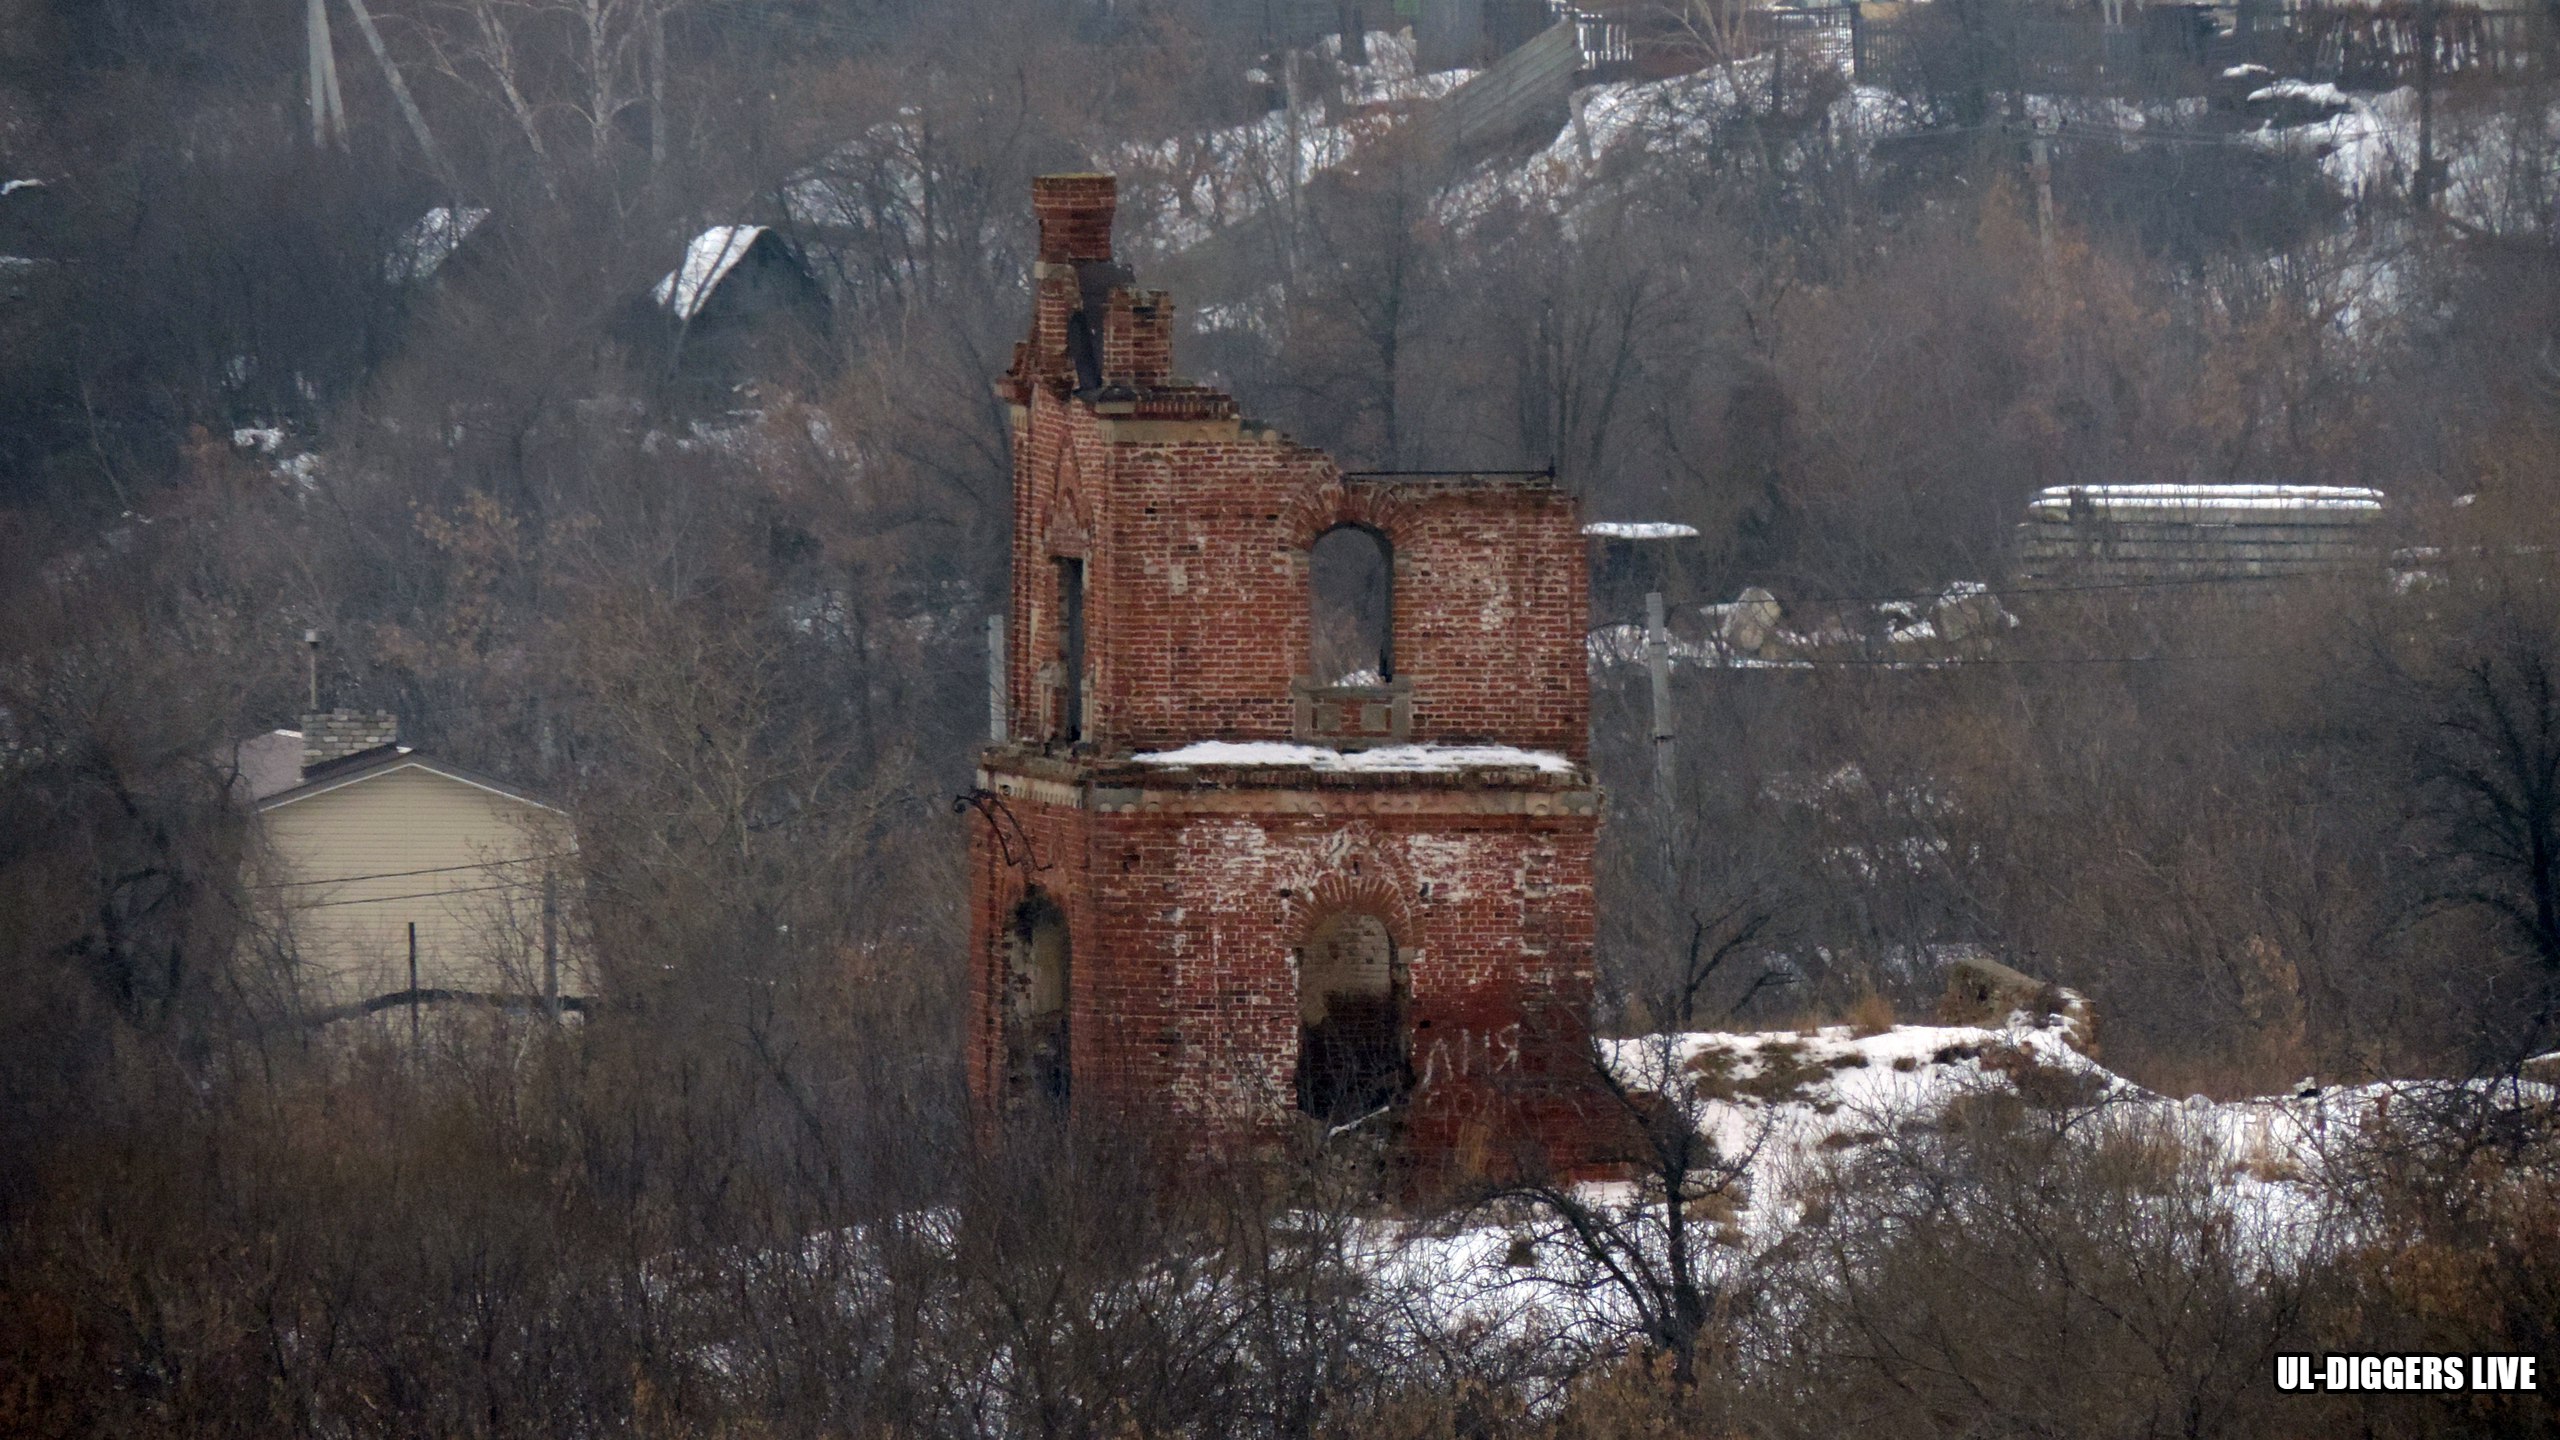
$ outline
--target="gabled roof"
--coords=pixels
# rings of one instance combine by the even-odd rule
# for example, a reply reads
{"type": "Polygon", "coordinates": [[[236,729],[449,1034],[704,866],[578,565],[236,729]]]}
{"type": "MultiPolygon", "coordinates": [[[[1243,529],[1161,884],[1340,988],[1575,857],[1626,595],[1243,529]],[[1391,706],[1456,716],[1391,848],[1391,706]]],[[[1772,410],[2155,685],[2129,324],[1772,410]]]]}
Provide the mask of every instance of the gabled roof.
{"type": "Polygon", "coordinates": [[[480,789],[557,814],[565,814],[560,808],[492,777],[393,745],[348,756],[306,773],[301,783],[257,801],[257,809],[262,813],[352,786],[413,769],[480,789]]]}
{"type": "Polygon", "coordinates": [[[733,268],[770,232],[762,225],[718,225],[701,232],[689,244],[681,265],[658,282],[652,293],[657,303],[683,320],[693,320],[733,268]]]}
{"type": "Polygon", "coordinates": [[[383,262],[384,277],[394,285],[427,281],[491,214],[487,207],[457,207],[438,206],[430,209],[398,238],[383,262]]]}

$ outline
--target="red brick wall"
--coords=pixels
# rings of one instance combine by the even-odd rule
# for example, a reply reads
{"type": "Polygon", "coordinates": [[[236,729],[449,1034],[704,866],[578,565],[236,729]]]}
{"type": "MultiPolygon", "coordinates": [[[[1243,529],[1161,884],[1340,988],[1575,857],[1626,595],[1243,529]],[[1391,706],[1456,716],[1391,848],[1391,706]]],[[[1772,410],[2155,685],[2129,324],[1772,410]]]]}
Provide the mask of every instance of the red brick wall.
{"type": "Polygon", "coordinates": [[[1086,730],[1109,751],[1168,749],[1199,739],[1272,740],[1291,737],[1290,682],[1308,671],[1310,642],[1309,545],[1333,524],[1360,521],[1384,533],[1395,555],[1393,641],[1398,673],[1413,681],[1414,741],[1430,743],[1502,743],[1587,757],[1587,565],[1574,499],[1543,481],[1345,480],[1325,455],[1280,439],[1116,441],[1083,401],[1036,392],[1016,428],[1016,549],[1011,680],[1017,736],[1045,739],[1057,722],[1038,672],[1059,654],[1053,556],[1076,553],[1087,560],[1087,645],[1093,693],[1086,730]]]}
{"type": "Polygon", "coordinates": [[[1108,277],[1112,190],[1108,176],[1054,176],[1034,188],[1042,235],[1032,330],[1002,388],[1014,404],[1015,555],[1010,676],[1015,735],[1032,741],[1051,737],[1059,721],[1054,690],[1039,675],[1060,653],[1053,556],[1086,560],[1089,685],[1085,732],[1106,753],[1174,747],[1199,739],[1287,739],[1292,733],[1290,682],[1309,667],[1309,545],[1333,524],[1367,523],[1386,536],[1395,553],[1393,647],[1399,673],[1412,679],[1414,741],[1491,742],[1587,756],[1587,567],[1575,500],[1542,479],[1345,478],[1328,456],[1236,422],[1231,397],[1174,383],[1170,374],[1171,299],[1124,283],[1087,298],[1085,277],[1108,277]],[[1068,317],[1082,309],[1096,332],[1104,390],[1079,396],[1064,344],[1068,317]]]}
{"type": "Polygon", "coordinates": [[[1416,1090],[1401,1119],[1414,1153],[1430,1164],[1528,1139],[1570,1150],[1583,1083],[1578,1030],[1591,986],[1596,795],[1585,776],[1174,776],[1113,758],[1203,740],[1287,740],[1293,733],[1292,685],[1310,666],[1309,546],[1335,524],[1364,523],[1386,536],[1394,557],[1393,655],[1411,691],[1413,741],[1504,743],[1587,759],[1586,559],[1574,500],[1539,477],[1346,477],[1327,456],[1237,420],[1233,399],[1170,377],[1170,301],[1109,267],[1110,185],[1106,176],[1043,179],[1033,328],[998,390],[1013,406],[1015,544],[1009,670],[1014,745],[989,750],[982,784],[1008,793],[971,824],[973,1009],[968,1076],[989,1111],[1004,1091],[1005,994],[1014,910],[1035,884],[1064,911],[1071,941],[1068,1019],[1074,1110],[1130,1119],[1181,1144],[1247,1137],[1293,1123],[1298,1030],[1294,950],[1329,910],[1359,909],[1384,919],[1406,964],[1416,1090]],[[1086,747],[1057,759],[1060,555],[1085,563],[1086,747]],[[1095,328],[1101,384],[1081,394],[1064,338],[1075,314],[1095,328]]]}
{"type": "MultiPolygon", "coordinates": [[[[1275,792],[1261,812],[1098,814],[1021,797],[1009,802],[1017,862],[1007,865],[987,823],[973,822],[973,1091],[985,1098],[999,1093],[1003,1062],[1002,999],[1014,911],[1036,883],[1066,911],[1072,948],[1068,998],[1073,1108],[1206,1143],[1243,1139],[1293,1123],[1298,1030],[1294,950],[1321,918],[1346,908],[1381,915],[1408,970],[1415,1091],[1404,1123],[1411,1150],[1428,1164],[1452,1159],[1473,1116],[1497,1148],[1553,1121],[1531,1121],[1579,1088],[1578,1024],[1591,986],[1593,815],[1306,813],[1307,792],[1275,792]]],[[[1540,1136],[1552,1150],[1571,1150],[1573,1135],[1540,1136]]]]}

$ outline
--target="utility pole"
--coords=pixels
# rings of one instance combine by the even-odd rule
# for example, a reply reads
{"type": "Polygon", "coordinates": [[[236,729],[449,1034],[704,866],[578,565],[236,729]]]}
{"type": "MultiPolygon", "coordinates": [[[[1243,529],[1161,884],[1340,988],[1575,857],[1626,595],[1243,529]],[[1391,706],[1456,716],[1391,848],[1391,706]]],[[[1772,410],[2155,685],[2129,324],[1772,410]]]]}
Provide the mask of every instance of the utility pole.
{"type": "Polygon", "coordinates": [[[1647,627],[1644,649],[1651,682],[1652,732],[1657,793],[1666,822],[1671,811],[1674,791],[1673,753],[1674,729],[1670,684],[1669,650],[1663,597],[1658,591],[1646,594],[1647,627]]]}
{"type": "Polygon", "coordinates": [[[2040,134],[2030,141],[2031,168],[2035,187],[2038,236],[2044,259],[2048,265],[2052,262],[2054,245],[2054,220],[2049,143],[2047,138],[2040,134]]]}
{"type": "Polygon", "coordinates": [[[1005,744],[1009,739],[1006,628],[1005,618],[999,614],[989,616],[987,623],[987,665],[989,741],[995,744],[1005,744]]]}
{"type": "Polygon", "coordinates": [[[2418,147],[2417,170],[2413,186],[2413,197],[2417,210],[2431,210],[2435,178],[2433,119],[2439,13],[2439,0],[2420,0],[2418,15],[2418,147]]]}
{"type": "Polygon", "coordinates": [[[665,64],[664,9],[653,5],[648,13],[649,113],[651,174],[655,179],[663,167],[666,153],[664,92],[663,83],[665,64]]]}
{"type": "Polygon", "coordinates": [[[408,994],[413,1064],[418,1057],[421,1046],[420,1030],[419,961],[416,922],[411,920],[407,925],[408,971],[408,994]]]}
{"type": "Polygon", "coordinates": [[[346,146],[346,123],[337,74],[325,0],[306,0],[306,33],[308,57],[308,98],[312,142],[316,148],[346,146]]]}
{"type": "Polygon", "coordinates": [[[429,164],[441,178],[449,178],[441,156],[434,143],[423,116],[395,64],[363,0],[344,0],[361,34],[381,69],[398,105],[429,164]]]}
{"type": "Polygon", "coordinates": [[[546,868],[543,880],[542,939],[545,1012],[554,1028],[560,1023],[561,1013],[559,986],[557,937],[558,899],[556,871],[546,868]]]}
{"type": "Polygon", "coordinates": [[[1293,227],[1297,223],[1302,153],[1300,135],[1300,82],[1298,53],[1293,47],[1282,54],[1283,93],[1288,173],[1289,221],[1293,227]]]}

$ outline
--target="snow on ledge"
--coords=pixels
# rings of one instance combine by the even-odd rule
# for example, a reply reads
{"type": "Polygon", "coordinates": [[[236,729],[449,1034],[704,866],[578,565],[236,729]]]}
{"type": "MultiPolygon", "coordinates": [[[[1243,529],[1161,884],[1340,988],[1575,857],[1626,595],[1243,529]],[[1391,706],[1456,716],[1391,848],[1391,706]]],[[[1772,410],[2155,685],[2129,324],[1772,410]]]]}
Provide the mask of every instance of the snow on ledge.
{"type": "Polygon", "coordinates": [[[1582,535],[1610,539],[1643,540],[1694,538],[1700,533],[1695,527],[1685,524],[1662,522],[1595,522],[1582,526],[1582,535]]]}
{"type": "Polygon", "coordinates": [[[1571,774],[1577,766],[1561,754],[1494,745],[1452,746],[1409,744],[1345,752],[1319,746],[1279,742],[1228,742],[1206,741],[1167,751],[1140,753],[1131,757],[1136,763],[1168,767],[1234,766],[1306,768],[1323,772],[1394,773],[1453,772],[1482,768],[1534,769],[1545,773],[1571,774]]]}

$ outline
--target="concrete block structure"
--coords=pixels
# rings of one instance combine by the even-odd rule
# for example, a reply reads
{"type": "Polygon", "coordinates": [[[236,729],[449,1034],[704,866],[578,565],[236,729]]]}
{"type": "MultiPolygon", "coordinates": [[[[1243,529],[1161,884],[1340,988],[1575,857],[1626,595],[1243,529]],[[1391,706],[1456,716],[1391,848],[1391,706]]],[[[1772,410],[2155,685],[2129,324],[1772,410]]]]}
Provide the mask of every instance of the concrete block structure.
{"type": "Polygon", "coordinates": [[[1172,376],[1170,297],[1138,287],[1112,257],[1113,179],[1064,174],[1034,184],[1041,235],[1031,329],[996,387],[1013,420],[1014,535],[1004,705],[970,800],[973,1002],[968,1078],[983,1118],[1047,1113],[1108,1119],[1187,1150],[1261,1144],[1297,1125],[1374,1130],[1418,1168],[1503,1163],[1526,1146],[1570,1164],[1587,1077],[1582,1026],[1592,979],[1594,847],[1602,800],[1588,773],[1587,571],[1575,500],[1543,474],[1360,474],[1241,416],[1232,396],[1172,376]],[[1329,596],[1319,582],[1333,552],[1367,562],[1366,603],[1329,596]]]}

